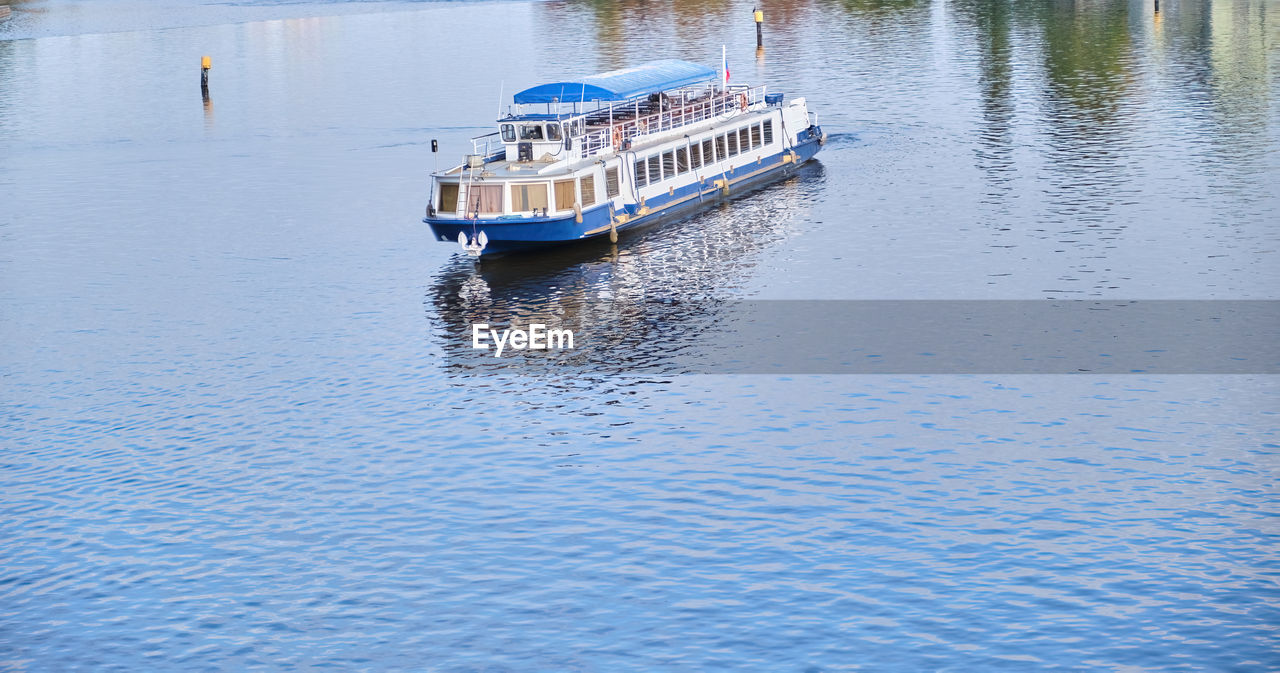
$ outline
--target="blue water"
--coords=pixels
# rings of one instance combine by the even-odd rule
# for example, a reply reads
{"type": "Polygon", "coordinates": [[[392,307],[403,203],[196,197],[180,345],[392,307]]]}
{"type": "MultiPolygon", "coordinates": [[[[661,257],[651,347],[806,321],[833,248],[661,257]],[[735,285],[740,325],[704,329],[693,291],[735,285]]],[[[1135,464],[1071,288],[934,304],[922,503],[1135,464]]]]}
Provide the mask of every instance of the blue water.
{"type": "MultiPolygon", "coordinates": [[[[105,5],[51,1],[15,4],[15,20],[0,35],[0,670],[430,670],[435,671],[1276,670],[1280,628],[1277,393],[1275,376],[624,376],[576,371],[557,378],[449,367],[456,306],[518,312],[609,298],[1116,299],[1276,299],[1280,200],[1275,4],[1164,2],[1158,18],[1144,2],[1035,6],[988,2],[791,2],[766,5],[768,52],[757,61],[749,3],[338,3],[105,5]],[[660,54],[714,64],[725,42],[734,76],[806,95],[833,140],[798,177],[684,221],[605,244],[478,268],[420,224],[435,137],[453,163],[513,90],[563,73],[602,70],[660,54]],[[199,56],[213,56],[210,103],[199,99],[199,56]],[[531,32],[556,30],[564,39],[525,39],[531,32]]],[[[649,332],[679,348],[694,345],[699,334],[679,326],[649,332]]]]}

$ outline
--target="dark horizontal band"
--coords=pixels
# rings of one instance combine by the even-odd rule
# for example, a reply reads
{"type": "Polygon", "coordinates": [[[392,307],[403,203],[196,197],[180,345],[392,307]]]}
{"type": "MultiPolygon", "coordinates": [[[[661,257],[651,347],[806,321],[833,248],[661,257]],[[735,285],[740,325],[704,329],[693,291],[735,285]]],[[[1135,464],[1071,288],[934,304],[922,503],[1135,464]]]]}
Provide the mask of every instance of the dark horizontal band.
{"type": "Polygon", "coordinates": [[[539,308],[455,305],[438,307],[445,326],[447,359],[450,366],[531,373],[704,374],[1264,374],[1280,373],[1280,300],[1173,300],[809,301],[616,301],[551,302],[539,308]],[[536,350],[508,348],[497,358],[493,349],[472,349],[472,324],[487,323],[492,329],[525,328],[532,323],[574,331],[574,348],[536,350]]]}

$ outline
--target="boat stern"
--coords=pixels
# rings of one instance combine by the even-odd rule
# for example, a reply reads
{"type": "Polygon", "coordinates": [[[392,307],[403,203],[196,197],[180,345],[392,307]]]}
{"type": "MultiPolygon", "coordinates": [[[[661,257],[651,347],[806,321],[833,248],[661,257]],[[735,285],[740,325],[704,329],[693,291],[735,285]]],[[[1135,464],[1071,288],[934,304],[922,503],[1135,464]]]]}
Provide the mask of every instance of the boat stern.
{"type": "MultiPolygon", "coordinates": [[[[488,256],[534,249],[548,245],[568,242],[589,237],[588,231],[594,227],[596,217],[587,218],[585,212],[582,221],[575,215],[534,217],[455,219],[448,219],[428,216],[423,220],[430,228],[435,239],[444,242],[458,242],[465,252],[474,256],[488,256]]],[[[603,212],[606,226],[608,214],[603,212]]],[[[598,210],[591,212],[593,216],[599,214],[598,210]]]]}

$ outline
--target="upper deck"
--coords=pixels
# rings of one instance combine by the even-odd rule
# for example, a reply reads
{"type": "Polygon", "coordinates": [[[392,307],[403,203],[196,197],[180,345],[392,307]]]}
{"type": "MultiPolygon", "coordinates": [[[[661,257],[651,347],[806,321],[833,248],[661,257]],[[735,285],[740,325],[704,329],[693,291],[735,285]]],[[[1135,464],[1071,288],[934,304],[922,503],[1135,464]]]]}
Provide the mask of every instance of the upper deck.
{"type": "Polygon", "coordinates": [[[498,131],[473,138],[473,158],[486,164],[503,160],[518,164],[556,163],[584,159],[631,149],[649,142],[658,142],[677,131],[716,119],[726,119],[763,106],[767,92],[764,86],[754,87],[740,86],[723,91],[715,88],[686,89],[665,93],[650,100],[640,100],[603,107],[584,114],[558,116],[550,115],[527,115],[513,116],[500,120],[498,131]]]}
{"type": "MultiPolygon", "coordinates": [[[[679,129],[718,118],[727,118],[765,103],[766,87],[724,86],[712,81],[719,74],[708,68],[683,61],[667,60],[582,78],[576,81],[542,84],[515,94],[516,111],[498,121],[498,130],[472,139],[474,149],[465,166],[477,166],[505,160],[514,164],[558,163],[618,152],[649,141],[657,141],[679,129]],[[530,105],[547,106],[537,112],[525,109],[530,105]]],[[[521,171],[517,164],[507,170],[521,171]]]]}

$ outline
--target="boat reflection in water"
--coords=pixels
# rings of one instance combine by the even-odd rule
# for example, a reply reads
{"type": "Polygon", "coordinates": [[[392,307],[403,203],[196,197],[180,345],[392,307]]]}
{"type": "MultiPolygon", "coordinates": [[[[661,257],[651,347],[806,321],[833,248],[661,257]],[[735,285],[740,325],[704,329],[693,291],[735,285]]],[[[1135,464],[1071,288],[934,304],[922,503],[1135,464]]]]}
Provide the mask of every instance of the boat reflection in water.
{"type": "Polygon", "coordinates": [[[731,203],[678,221],[638,231],[616,243],[591,241],[533,256],[508,257],[492,264],[459,255],[441,270],[425,302],[435,335],[443,347],[449,372],[462,376],[505,371],[533,374],[566,374],[680,373],[685,370],[669,357],[698,345],[702,334],[719,318],[718,301],[742,297],[744,280],[759,261],[759,253],[792,234],[806,217],[814,194],[824,180],[823,166],[815,160],[800,167],[793,176],[740,196],[731,203]],[[497,358],[494,349],[473,348],[473,324],[488,324],[490,329],[525,328],[534,323],[574,331],[573,349],[506,350],[497,358]]]}

